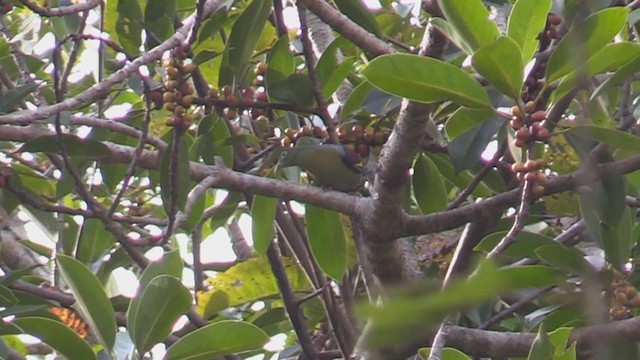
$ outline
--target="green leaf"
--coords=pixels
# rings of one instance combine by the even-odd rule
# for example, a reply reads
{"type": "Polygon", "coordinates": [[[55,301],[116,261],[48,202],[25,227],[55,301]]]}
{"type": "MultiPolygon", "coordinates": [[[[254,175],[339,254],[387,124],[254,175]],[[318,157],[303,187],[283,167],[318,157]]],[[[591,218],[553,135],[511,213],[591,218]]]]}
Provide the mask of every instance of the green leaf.
{"type": "Polygon", "coordinates": [[[451,25],[451,24],[444,19],[439,17],[430,17],[428,22],[441,32],[448,38],[451,43],[460,49],[467,54],[473,54],[474,50],[465,40],[451,25]]]}
{"type": "MultiPolygon", "coordinates": [[[[559,99],[574,89],[578,84],[578,78],[583,77],[591,77],[597,74],[618,70],[621,67],[635,61],[640,55],[640,44],[629,42],[620,42],[608,44],[587,61],[581,68],[571,72],[560,81],[556,90],[553,95],[553,99],[559,99]]],[[[594,99],[593,95],[589,98],[594,99]]]]}
{"type": "Polygon", "coordinates": [[[171,137],[171,141],[161,155],[159,168],[161,193],[163,205],[166,213],[170,214],[172,206],[176,206],[178,210],[184,210],[190,188],[190,167],[189,150],[185,140],[184,136],[175,136],[174,130],[172,130],[171,137]],[[172,204],[172,192],[175,192],[175,204],[172,204]],[[174,141],[179,141],[176,147],[174,141]]]}
{"type": "Polygon", "coordinates": [[[23,101],[25,97],[34,92],[37,87],[36,83],[27,83],[16,87],[0,97],[0,114],[8,113],[12,111],[23,101]]]}
{"type": "MultiPolygon", "coordinates": [[[[229,307],[234,307],[252,302],[276,297],[280,294],[277,282],[267,258],[262,255],[239,263],[222,272],[218,272],[215,278],[209,278],[210,290],[198,294],[198,299],[196,311],[203,317],[208,318],[229,307]]],[[[283,256],[282,261],[285,267],[287,276],[294,292],[302,293],[312,291],[311,286],[307,277],[294,258],[283,256]]]]}
{"type": "Polygon", "coordinates": [[[320,268],[329,276],[338,282],[341,282],[347,265],[347,253],[346,240],[339,213],[307,204],[305,207],[305,221],[307,234],[312,252],[320,268]]]}
{"type": "Polygon", "coordinates": [[[626,132],[611,128],[596,126],[584,125],[586,126],[578,126],[570,128],[563,134],[568,135],[572,135],[606,144],[613,149],[619,149],[631,152],[632,153],[640,153],[640,137],[626,132]]]}
{"type": "Polygon", "coordinates": [[[61,275],[64,280],[77,300],[76,306],[88,324],[92,331],[98,338],[108,352],[112,351],[117,330],[114,310],[100,282],[86,265],[71,257],[59,253],[56,258],[61,275]]]}
{"type": "Polygon", "coordinates": [[[145,306],[138,306],[136,310],[129,315],[134,331],[129,333],[139,353],[144,354],[151,349],[154,345],[163,340],[170,334],[173,327],[178,318],[188,312],[191,308],[192,299],[189,290],[185,288],[177,278],[169,275],[161,275],[152,279],[143,290],[139,298],[139,303],[145,306]]]}
{"type": "Polygon", "coordinates": [[[539,34],[544,28],[546,24],[548,14],[551,7],[551,0],[518,0],[514,5],[509,17],[507,33],[520,47],[522,51],[522,57],[525,63],[531,59],[537,50],[539,41],[537,38],[539,34]]]}
{"type": "Polygon", "coordinates": [[[199,146],[202,146],[202,151],[201,155],[204,161],[207,165],[211,165],[215,164],[215,156],[220,156],[227,167],[233,167],[233,147],[229,145],[224,145],[223,142],[230,137],[230,132],[226,122],[216,114],[212,113],[204,117],[200,122],[198,129],[198,138],[199,146]]]}
{"type": "Polygon", "coordinates": [[[547,267],[539,266],[526,266],[499,270],[492,262],[484,261],[478,267],[472,276],[452,282],[449,286],[441,291],[433,291],[433,289],[414,287],[409,295],[398,297],[392,297],[382,306],[369,306],[358,309],[361,316],[370,316],[373,325],[370,330],[370,345],[381,346],[393,344],[397,346],[403,342],[408,342],[414,340],[417,334],[422,334],[443,318],[448,313],[457,312],[486,301],[494,301],[496,296],[515,289],[534,288],[559,283],[565,279],[555,271],[547,267]]]}
{"type": "Polygon", "coordinates": [[[555,330],[549,334],[549,340],[555,350],[553,355],[560,355],[564,353],[570,336],[573,331],[573,328],[567,327],[562,327],[555,330]]]}
{"type": "Polygon", "coordinates": [[[137,56],[140,52],[140,48],[142,40],[142,34],[144,20],[142,11],[140,4],[137,0],[118,0],[112,2],[117,4],[115,9],[110,9],[112,5],[111,2],[107,5],[107,11],[114,11],[117,15],[117,21],[115,25],[115,32],[109,32],[109,34],[115,34],[118,42],[127,52],[130,56],[137,56]]]}
{"type": "Polygon", "coordinates": [[[566,351],[556,354],[554,360],[576,360],[577,358],[576,346],[576,342],[573,342],[566,351]]]}
{"type": "Polygon", "coordinates": [[[238,18],[235,22],[230,33],[225,52],[223,56],[219,77],[219,89],[224,86],[242,82],[248,68],[248,63],[257,45],[271,10],[271,3],[267,1],[253,1],[238,18]]]}
{"type": "Polygon", "coordinates": [[[616,269],[622,270],[628,261],[629,262],[631,255],[631,251],[635,241],[631,238],[632,228],[631,210],[625,206],[624,211],[619,222],[611,227],[601,223],[601,228],[602,244],[606,257],[616,269]]]}
{"type": "Polygon", "coordinates": [[[252,231],[255,251],[259,254],[265,255],[274,237],[274,223],[278,201],[276,198],[256,195],[254,197],[251,209],[252,225],[252,231]]]}
{"type": "Polygon", "coordinates": [[[26,333],[42,340],[66,358],[70,360],[87,360],[96,359],[96,356],[90,345],[78,335],[75,331],[58,321],[47,318],[39,317],[21,317],[12,322],[26,333]]]}
{"type": "Polygon", "coordinates": [[[18,280],[23,277],[32,274],[33,270],[44,265],[40,264],[35,264],[33,265],[27,266],[23,268],[17,269],[13,271],[7,272],[0,282],[3,286],[7,286],[11,285],[14,281],[18,280]]]}
{"type": "MultiPolygon", "coordinates": [[[[61,142],[65,147],[68,156],[75,157],[98,159],[108,158],[112,156],[111,152],[107,146],[101,142],[91,139],[83,139],[75,135],[65,134],[61,134],[61,142]]],[[[15,152],[35,152],[54,153],[59,154],[61,151],[58,145],[58,139],[56,135],[44,135],[28,141],[15,152]]]]}
{"type": "Polygon", "coordinates": [[[492,109],[479,109],[460,107],[450,116],[445,125],[445,131],[450,142],[456,138],[456,137],[482,123],[488,120],[496,118],[496,112],[492,109]]]}
{"type": "Polygon", "coordinates": [[[342,108],[340,112],[340,116],[341,122],[346,121],[354,112],[362,110],[362,105],[370,90],[374,88],[372,84],[365,80],[356,86],[349,95],[342,108]]]}
{"type": "Polygon", "coordinates": [[[316,65],[316,72],[322,86],[322,92],[324,97],[327,98],[331,96],[339,87],[343,81],[354,68],[356,61],[355,57],[350,57],[342,59],[342,62],[338,63],[338,51],[340,47],[349,43],[345,38],[339,37],[332,42],[322,53],[316,65]]]}
{"type": "Polygon", "coordinates": [[[601,94],[616,86],[621,84],[634,74],[640,71],[640,61],[637,61],[640,57],[636,57],[630,61],[625,65],[616,70],[614,74],[610,77],[601,83],[594,91],[590,98],[591,101],[601,94]]]}
{"type": "Polygon", "coordinates": [[[612,7],[600,11],[594,14],[575,26],[561,39],[556,48],[551,55],[547,65],[546,76],[547,83],[551,83],[577,68],[600,50],[613,39],[613,37],[623,28],[629,12],[625,7],[612,7]]]}
{"type": "Polygon", "coordinates": [[[292,105],[307,106],[311,106],[314,102],[314,98],[311,81],[307,75],[296,73],[285,78],[285,79],[273,82],[268,89],[269,97],[277,101],[291,103],[292,105]]]}
{"type": "Polygon", "coordinates": [[[200,328],[182,337],[169,348],[163,359],[166,360],[206,360],[227,355],[237,354],[253,350],[258,350],[268,342],[269,338],[266,333],[256,326],[247,322],[224,320],[200,328]]]}
{"type": "Polygon", "coordinates": [[[224,8],[221,8],[203,22],[198,32],[198,37],[197,42],[194,48],[197,49],[199,45],[208,39],[215,36],[230,20],[226,11],[224,8]]]}
{"type": "Polygon", "coordinates": [[[573,248],[569,248],[561,244],[557,243],[553,245],[547,245],[541,246],[534,250],[536,256],[543,261],[561,270],[581,275],[588,274],[592,274],[593,269],[589,263],[579,251],[573,248]]]}
{"type": "Polygon", "coordinates": [[[371,61],[361,72],[375,86],[388,93],[420,102],[428,103],[447,100],[473,108],[484,108],[491,107],[489,97],[481,85],[472,77],[460,68],[433,58],[407,54],[392,54],[380,56],[371,61]]]}
{"type": "Polygon", "coordinates": [[[174,20],[176,13],[176,0],[148,0],[146,3],[144,18],[145,26],[147,33],[146,47],[149,49],[154,47],[174,34],[174,20]]]}
{"type": "Polygon", "coordinates": [[[444,183],[436,165],[427,156],[421,155],[415,161],[413,169],[412,183],[415,197],[422,214],[426,215],[431,213],[446,210],[448,201],[447,192],[444,183]]]}
{"type": "MultiPolygon", "coordinates": [[[[462,352],[454,348],[442,348],[441,360],[470,360],[471,358],[462,352]]],[[[427,360],[431,353],[431,348],[423,348],[418,350],[418,354],[420,357],[420,359],[427,360]]]]}
{"type": "Polygon", "coordinates": [[[491,20],[489,11],[486,5],[480,0],[468,0],[464,1],[454,0],[439,0],[438,2],[445,18],[450,23],[451,27],[466,44],[470,49],[475,50],[494,41],[500,34],[496,24],[491,20]]]}
{"type": "Polygon", "coordinates": [[[553,358],[554,350],[553,346],[550,342],[544,324],[539,327],[539,329],[536,338],[535,338],[529,353],[528,360],[547,360],[553,358]]]}
{"type": "Polygon", "coordinates": [[[183,266],[179,250],[175,248],[175,250],[164,253],[161,259],[150,263],[144,271],[139,281],[138,289],[135,297],[130,301],[128,311],[127,310],[128,329],[129,333],[134,333],[136,324],[133,319],[134,315],[138,313],[138,308],[140,304],[141,295],[143,291],[151,281],[153,279],[161,275],[169,275],[179,279],[182,275],[183,266]]]}
{"type": "MultiPolygon", "coordinates": [[[[516,239],[503,253],[504,255],[519,258],[531,257],[534,253],[535,250],[543,246],[564,246],[554,241],[554,239],[540,234],[523,231],[517,235],[516,239]]],[[[488,235],[479,242],[473,250],[487,253],[491,251],[507,233],[507,231],[501,231],[488,235]]],[[[579,253],[577,250],[573,249],[579,253]]]]}
{"type": "Polygon", "coordinates": [[[472,57],[472,63],[475,69],[492,85],[500,92],[514,99],[519,97],[522,89],[523,81],[524,65],[519,47],[511,38],[502,36],[493,42],[483,46],[474,53],[472,57]]]}
{"type": "Polygon", "coordinates": [[[449,155],[457,172],[475,167],[480,161],[481,155],[494,137],[497,131],[505,124],[504,120],[496,115],[493,119],[481,123],[466,131],[458,136],[448,144],[449,155]]]}
{"type": "Polygon", "coordinates": [[[182,229],[188,233],[192,232],[200,221],[207,205],[207,200],[212,199],[211,195],[208,190],[201,196],[197,198],[186,220],[180,227],[182,229]]]}
{"type": "Polygon", "coordinates": [[[11,290],[7,287],[3,285],[0,285],[0,306],[5,307],[5,308],[11,306],[12,306],[18,303],[18,300],[11,290]]]}
{"type": "Polygon", "coordinates": [[[216,209],[211,217],[210,226],[212,231],[214,231],[221,226],[225,225],[230,217],[231,217],[237,208],[240,201],[244,199],[243,193],[231,192],[226,195],[226,197],[222,202],[216,206],[216,209]]]}
{"type": "MultiPolygon", "coordinates": [[[[428,156],[438,168],[439,171],[447,180],[460,189],[465,189],[473,179],[475,177],[468,171],[456,172],[454,167],[450,159],[447,155],[439,154],[429,154],[428,156]]],[[[480,183],[471,194],[481,197],[489,197],[492,195],[492,191],[484,183],[480,183]]]]}
{"type": "Polygon", "coordinates": [[[351,20],[363,28],[368,32],[381,38],[381,33],[380,28],[371,11],[363,4],[361,0],[334,0],[339,10],[351,20]]]}
{"type": "Polygon", "coordinates": [[[85,264],[90,265],[95,261],[103,257],[105,254],[116,241],[114,235],[106,229],[104,223],[98,219],[85,219],[82,225],[81,233],[82,237],[80,238],[76,256],[77,260],[85,264]]]}
{"type": "Polygon", "coordinates": [[[273,46],[267,57],[267,70],[265,78],[266,89],[270,89],[273,84],[283,80],[295,73],[295,61],[294,56],[289,49],[290,45],[288,35],[285,35],[280,38],[277,41],[273,46]]]}

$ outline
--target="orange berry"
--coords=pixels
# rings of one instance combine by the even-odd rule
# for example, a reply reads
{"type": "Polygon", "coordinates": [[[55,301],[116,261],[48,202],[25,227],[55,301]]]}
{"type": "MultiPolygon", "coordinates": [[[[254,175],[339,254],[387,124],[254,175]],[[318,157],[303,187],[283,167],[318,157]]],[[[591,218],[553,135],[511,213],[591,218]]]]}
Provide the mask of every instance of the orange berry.
{"type": "Polygon", "coordinates": [[[521,162],[515,162],[515,163],[511,165],[511,170],[515,173],[520,173],[524,171],[525,167],[523,163],[521,162]]]}
{"type": "Polygon", "coordinates": [[[514,105],[511,109],[512,115],[516,117],[521,118],[523,117],[523,115],[520,109],[517,105],[514,105]]]}
{"type": "Polygon", "coordinates": [[[522,118],[516,117],[514,116],[510,121],[510,126],[515,130],[519,130],[524,126],[524,122],[522,118]]]}
{"type": "Polygon", "coordinates": [[[535,184],[532,189],[532,194],[535,196],[540,197],[538,196],[543,196],[545,192],[545,190],[544,186],[539,184],[535,184]]]}

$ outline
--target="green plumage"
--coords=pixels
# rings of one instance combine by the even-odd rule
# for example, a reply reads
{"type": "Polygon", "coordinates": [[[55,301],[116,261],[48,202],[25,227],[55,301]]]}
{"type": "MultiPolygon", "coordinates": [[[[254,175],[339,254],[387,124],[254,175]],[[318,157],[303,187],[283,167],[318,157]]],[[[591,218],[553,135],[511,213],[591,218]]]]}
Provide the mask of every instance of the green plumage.
{"type": "Polygon", "coordinates": [[[341,145],[326,144],[320,145],[299,146],[292,148],[285,153],[280,161],[280,167],[298,166],[313,176],[315,186],[328,187],[340,192],[351,192],[357,190],[362,185],[364,178],[353,162],[354,155],[349,157],[346,149],[341,145]]]}

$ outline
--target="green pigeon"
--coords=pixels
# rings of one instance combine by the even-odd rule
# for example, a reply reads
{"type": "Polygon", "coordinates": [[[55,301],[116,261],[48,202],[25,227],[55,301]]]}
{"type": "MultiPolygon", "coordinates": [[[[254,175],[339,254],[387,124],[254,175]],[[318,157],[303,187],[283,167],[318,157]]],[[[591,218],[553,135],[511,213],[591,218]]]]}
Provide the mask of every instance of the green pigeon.
{"type": "Polygon", "coordinates": [[[279,165],[281,167],[299,166],[313,177],[314,185],[322,187],[328,187],[334,190],[344,192],[352,192],[358,190],[362,185],[364,181],[363,175],[355,165],[358,159],[358,155],[352,150],[344,145],[328,144],[297,146],[282,153],[279,165]]]}

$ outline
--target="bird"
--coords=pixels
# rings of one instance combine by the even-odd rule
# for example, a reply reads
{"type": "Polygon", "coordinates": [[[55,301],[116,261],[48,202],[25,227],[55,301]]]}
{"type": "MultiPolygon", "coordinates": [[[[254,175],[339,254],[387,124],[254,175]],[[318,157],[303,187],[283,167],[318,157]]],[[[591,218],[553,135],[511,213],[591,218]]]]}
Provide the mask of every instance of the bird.
{"type": "Polygon", "coordinates": [[[355,165],[358,159],[358,155],[351,149],[343,145],[333,144],[314,144],[316,145],[297,146],[283,152],[278,165],[283,168],[293,166],[297,166],[303,169],[313,177],[314,185],[321,187],[327,187],[337,191],[348,193],[358,190],[364,184],[364,176],[355,165]]]}

